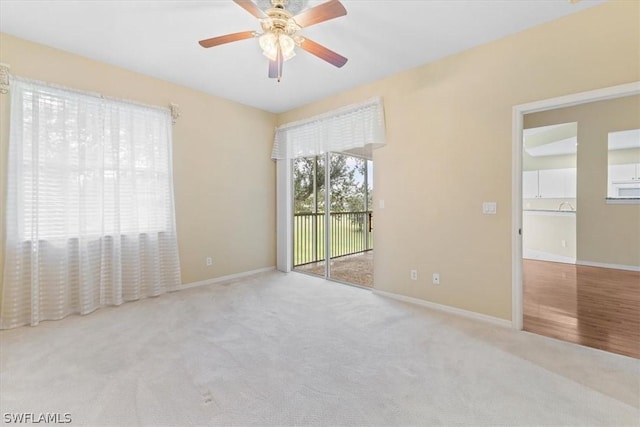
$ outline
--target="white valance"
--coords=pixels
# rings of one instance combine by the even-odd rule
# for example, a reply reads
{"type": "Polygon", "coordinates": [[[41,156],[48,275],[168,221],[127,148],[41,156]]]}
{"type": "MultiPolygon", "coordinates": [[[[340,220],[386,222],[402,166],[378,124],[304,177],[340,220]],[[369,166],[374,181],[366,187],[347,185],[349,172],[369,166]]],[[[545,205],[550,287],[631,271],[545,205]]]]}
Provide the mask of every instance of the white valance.
{"type": "Polygon", "coordinates": [[[375,148],[385,145],[385,131],[384,112],[382,98],[376,97],[361,103],[351,105],[317,116],[305,120],[282,125],[276,129],[272,155],[272,159],[290,159],[317,155],[327,152],[341,152],[375,148]]]}

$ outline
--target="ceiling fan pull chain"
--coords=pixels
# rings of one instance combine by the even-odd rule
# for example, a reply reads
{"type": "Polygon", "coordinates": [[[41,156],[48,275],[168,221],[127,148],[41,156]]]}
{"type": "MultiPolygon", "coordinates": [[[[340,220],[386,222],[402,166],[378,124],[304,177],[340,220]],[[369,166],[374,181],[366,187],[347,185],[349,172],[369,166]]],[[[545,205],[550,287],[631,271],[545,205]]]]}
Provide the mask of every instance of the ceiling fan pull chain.
{"type": "Polygon", "coordinates": [[[277,43],[277,57],[278,71],[277,82],[280,83],[282,76],[283,66],[283,62],[284,64],[282,50],[280,44],[281,43],[277,43]]]}

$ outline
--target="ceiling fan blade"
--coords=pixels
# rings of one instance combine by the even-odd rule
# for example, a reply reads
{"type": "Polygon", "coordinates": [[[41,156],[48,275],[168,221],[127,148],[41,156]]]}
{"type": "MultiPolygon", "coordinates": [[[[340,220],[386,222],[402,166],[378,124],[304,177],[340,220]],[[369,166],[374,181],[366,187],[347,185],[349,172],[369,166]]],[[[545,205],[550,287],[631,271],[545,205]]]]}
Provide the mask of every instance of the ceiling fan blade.
{"type": "Polygon", "coordinates": [[[246,32],[241,32],[229,34],[199,41],[199,44],[203,47],[208,48],[228,43],[242,40],[252,38],[255,36],[255,32],[251,31],[244,31],[246,32]]]}
{"type": "Polygon", "coordinates": [[[298,25],[303,28],[345,15],[347,14],[345,7],[341,4],[339,0],[332,0],[302,12],[293,18],[298,25]]]}
{"type": "Polygon", "coordinates": [[[258,8],[256,4],[250,0],[232,0],[237,4],[255,17],[259,19],[266,18],[267,16],[262,10],[258,8]]]}
{"type": "Polygon", "coordinates": [[[304,38],[300,45],[301,48],[310,53],[326,61],[339,68],[345,65],[348,59],[329,49],[307,38],[304,38]]]}

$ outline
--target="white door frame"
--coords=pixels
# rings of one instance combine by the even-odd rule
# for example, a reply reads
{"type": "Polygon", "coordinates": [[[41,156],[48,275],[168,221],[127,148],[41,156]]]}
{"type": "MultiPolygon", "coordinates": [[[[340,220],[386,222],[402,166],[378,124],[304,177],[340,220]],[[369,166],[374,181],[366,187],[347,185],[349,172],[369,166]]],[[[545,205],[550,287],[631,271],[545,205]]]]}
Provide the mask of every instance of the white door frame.
{"type": "Polygon", "coordinates": [[[523,294],[522,271],[522,237],[521,233],[522,225],[522,176],[523,116],[526,114],[573,106],[593,102],[640,94],[640,81],[599,89],[513,106],[512,113],[512,222],[513,226],[512,233],[512,321],[513,329],[523,330],[523,294]]]}
{"type": "Polygon", "coordinates": [[[276,169],[276,268],[280,271],[288,273],[292,270],[293,256],[293,186],[291,180],[293,171],[291,159],[278,159],[276,169]]]}

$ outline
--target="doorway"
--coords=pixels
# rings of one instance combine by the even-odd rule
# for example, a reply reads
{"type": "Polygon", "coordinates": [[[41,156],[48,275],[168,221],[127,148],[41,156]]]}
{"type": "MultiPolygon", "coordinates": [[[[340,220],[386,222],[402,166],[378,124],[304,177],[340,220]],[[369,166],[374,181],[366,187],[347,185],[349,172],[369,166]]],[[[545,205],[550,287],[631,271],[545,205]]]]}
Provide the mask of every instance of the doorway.
{"type": "MultiPolygon", "coordinates": [[[[537,327],[546,327],[549,336],[640,358],[637,344],[638,317],[637,313],[639,269],[637,242],[632,250],[622,250],[626,236],[634,233],[627,228],[627,233],[614,232],[613,228],[624,222],[624,218],[638,216],[637,207],[616,208],[609,205],[622,203],[607,195],[607,132],[635,125],[621,123],[630,110],[628,105],[618,114],[612,114],[615,123],[605,131],[594,127],[601,121],[602,113],[593,110],[594,106],[624,102],[631,96],[640,94],[639,82],[514,107],[514,189],[513,220],[514,228],[513,273],[513,327],[538,333],[537,327]],[[578,122],[582,137],[577,155],[577,178],[565,175],[565,182],[577,181],[578,189],[575,199],[572,194],[561,194],[566,200],[552,200],[560,197],[544,197],[540,170],[560,169],[568,165],[558,163],[545,167],[538,160],[538,168],[528,168],[526,159],[528,146],[523,128],[562,126],[573,120],[578,122]],[[569,252],[572,236],[561,235],[574,227],[565,225],[555,231],[551,243],[557,247],[531,248],[531,217],[530,209],[554,211],[541,216],[563,216],[562,221],[570,221],[571,215],[576,215],[576,253],[569,252]],[[533,190],[533,170],[537,170],[537,192],[533,190]],[[624,283],[636,283],[635,287],[627,287],[624,283]]],[[[540,147],[539,152],[552,151],[560,147],[540,147]]],[[[545,172],[545,180],[555,173],[558,180],[559,171],[545,172]]],[[[540,236],[534,236],[539,244],[545,243],[540,236]]],[[[570,147],[569,141],[565,141],[565,148],[570,147]]],[[[538,220],[551,221],[546,217],[538,220]]]]}
{"type": "Polygon", "coordinates": [[[525,128],[523,132],[522,169],[522,197],[523,221],[522,234],[524,259],[575,264],[576,258],[577,176],[578,122],[561,123],[537,127],[528,127],[525,118],[525,128]]]}
{"type": "Polygon", "coordinates": [[[371,159],[353,154],[329,152],[322,155],[294,159],[292,168],[293,202],[293,267],[294,271],[316,275],[344,283],[367,287],[373,287],[373,213],[371,209],[373,190],[373,163],[371,159]]]}

